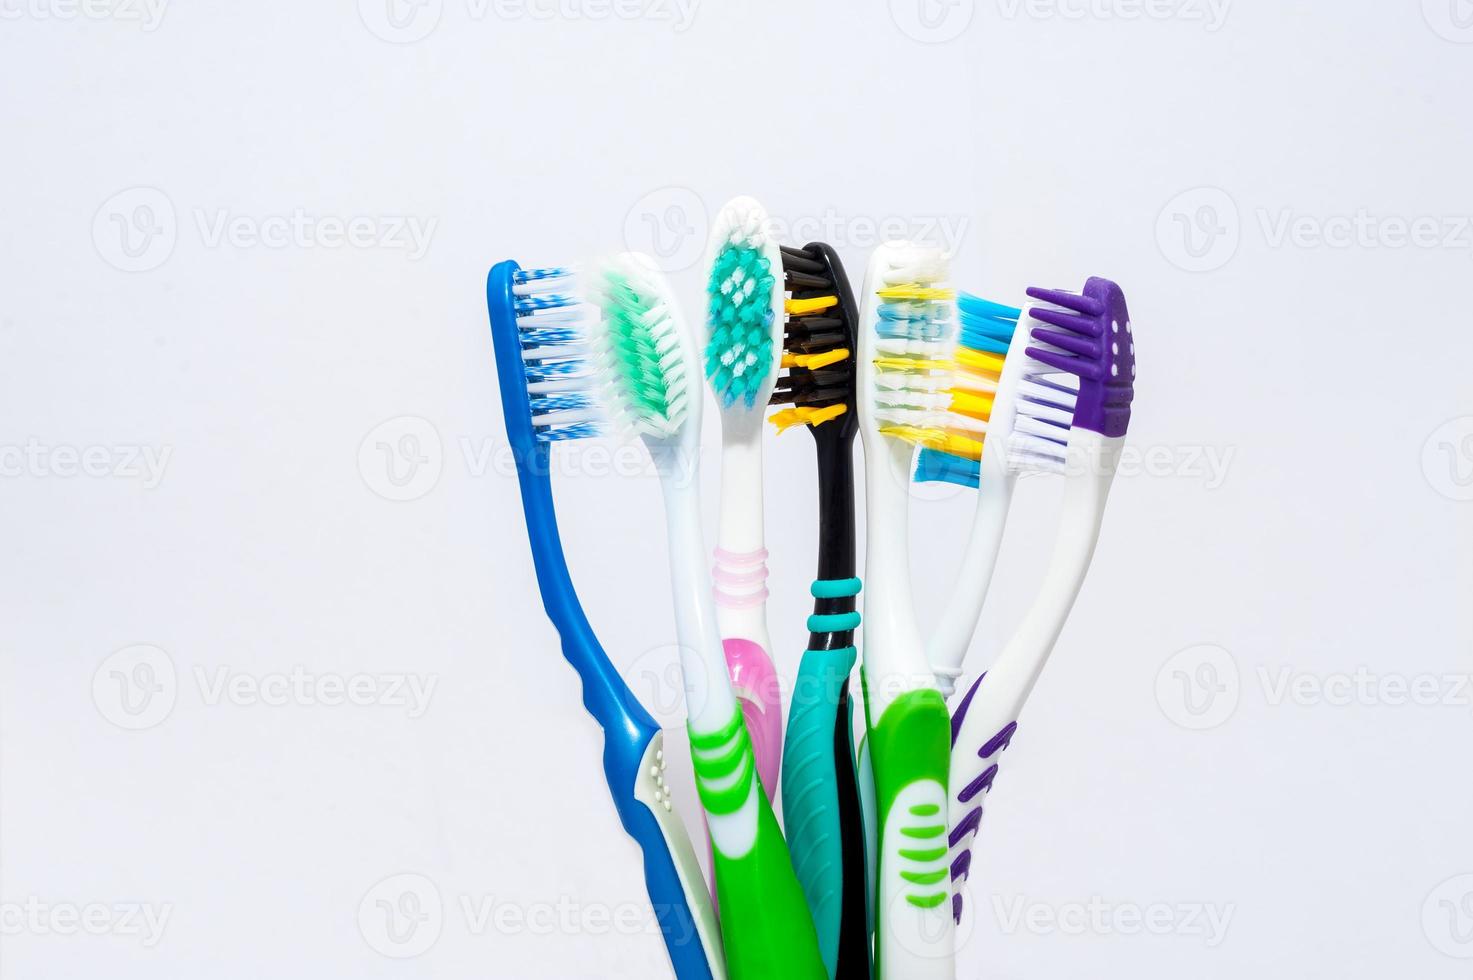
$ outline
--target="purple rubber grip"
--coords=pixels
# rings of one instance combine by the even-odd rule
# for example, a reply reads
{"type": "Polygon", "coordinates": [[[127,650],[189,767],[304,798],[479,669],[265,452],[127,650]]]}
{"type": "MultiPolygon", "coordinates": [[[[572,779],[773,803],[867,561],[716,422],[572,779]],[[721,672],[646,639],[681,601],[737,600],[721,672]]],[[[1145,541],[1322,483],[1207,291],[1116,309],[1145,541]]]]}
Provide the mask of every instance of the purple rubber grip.
{"type": "MultiPolygon", "coordinates": [[[[977,778],[957,792],[957,801],[964,804],[977,800],[977,804],[949,831],[949,846],[954,849],[969,835],[979,832],[983,809],[981,798],[991,789],[999,768],[995,762],[977,778]]],[[[1008,723],[978,750],[977,756],[986,761],[1007,747],[1017,729],[1017,722],[1008,723]]],[[[954,750],[966,714],[984,678],[984,673],[975,681],[959,704],[952,718],[952,745],[954,750]]],[[[970,871],[972,851],[969,846],[952,861],[950,876],[953,882],[965,880],[970,871]]],[[[959,893],[952,895],[952,910],[954,919],[959,925],[963,908],[963,897],[959,893]]]]}

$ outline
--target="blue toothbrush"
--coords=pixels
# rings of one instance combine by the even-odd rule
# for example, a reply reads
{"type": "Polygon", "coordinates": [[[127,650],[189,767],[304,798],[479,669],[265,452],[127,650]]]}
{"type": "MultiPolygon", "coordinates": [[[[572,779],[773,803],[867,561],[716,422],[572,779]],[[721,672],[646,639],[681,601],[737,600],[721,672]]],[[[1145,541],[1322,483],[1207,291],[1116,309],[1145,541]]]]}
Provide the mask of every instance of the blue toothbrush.
{"type": "Polygon", "coordinates": [[[600,645],[579,603],[561,547],[549,472],[550,455],[556,442],[598,435],[602,429],[592,397],[585,309],[578,301],[569,271],[561,268],[524,270],[513,261],[502,261],[492,268],[487,279],[487,300],[507,436],[515,458],[525,518],[545,612],[561,635],[563,655],[582,678],[584,706],[604,730],[604,767],[609,791],[624,829],[643,851],[646,887],[657,916],[677,980],[725,980],[726,974],[716,918],[697,857],[683,823],[673,811],[670,790],[664,778],[663,732],[634,695],[600,645]]]}

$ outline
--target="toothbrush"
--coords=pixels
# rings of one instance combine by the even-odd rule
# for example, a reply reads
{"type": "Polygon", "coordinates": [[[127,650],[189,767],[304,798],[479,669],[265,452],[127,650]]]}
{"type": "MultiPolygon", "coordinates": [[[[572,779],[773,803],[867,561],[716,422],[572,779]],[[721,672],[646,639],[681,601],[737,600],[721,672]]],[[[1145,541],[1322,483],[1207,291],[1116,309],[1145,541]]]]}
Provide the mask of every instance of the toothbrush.
{"type": "Polygon", "coordinates": [[[723,206],[714,223],[707,260],[708,298],[705,373],[719,409],[722,433],[720,514],[713,572],[718,622],[728,669],[753,745],[759,778],[770,799],[777,789],[783,736],[779,682],[769,652],[771,645],[766,618],[767,579],[763,494],[763,415],[779,369],[784,291],[778,273],[782,260],[764,208],[751,197],[737,197],[723,206]]]}
{"type": "Polygon", "coordinates": [[[878,980],[949,980],[955,976],[953,921],[945,902],[949,896],[946,831],[950,727],[946,706],[928,662],[912,602],[908,547],[908,498],[915,445],[932,441],[949,404],[950,362],[947,358],[953,330],[954,294],[944,286],[948,264],[939,249],[889,242],[876,249],[866,275],[858,340],[858,410],[866,461],[867,532],[863,678],[868,726],[866,743],[873,769],[877,839],[875,956],[878,980]]]}
{"type": "Polygon", "coordinates": [[[679,816],[674,813],[670,789],[664,778],[663,733],[643,705],[636,699],[600,645],[579,603],[561,547],[549,469],[552,450],[561,441],[597,436],[601,432],[586,344],[588,309],[575,301],[570,273],[562,268],[523,270],[515,261],[503,261],[490,269],[486,291],[506,432],[514,455],[526,523],[544,609],[561,636],[563,655],[582,679],[584,707],[604,731],[604,767],[608,788],[624,830],[642,849],[646,884],[677,980],[722,980],[726,975],[717,923],[694,849],[679,816]]]}
{"type": "MultiPolygon", "coordinates": [[[[982,818],[982,796],[990,790],[998,771],[999,758],[1017,730],[1017,718],[1060,633],[1088,570],[1129,423],[1136,370],[1132,326],[1121,287],[1103,278],[1089,278],[1081,294],[1033,288],[1026,293],[1039,303],[1028,310],[1027,321],[1031,342],[1026,346],[1012,435],[1006,447],[1007,466],[1012,473],[1063,473],[1064,495],[1049,568],[1035,600],[986,674],[974,683],[958,707],[953,722],[951,833],[953,886],[958,890],[970,871],[971,847],[982,818]]],[[[953,898],[953,912],[959,922],[963,900],[958,892],[953,898]]]]}
{"type": "Polygon", "coordinates": [[[767,980],[774,977],[819,980],[825,976],[813,925],[772,807],[759,785],[751,742],[728,677],[704,554],[698,481],[701,398],[690,388],[700,382],[696,342],[685,328],[667,283],[648,257],[627,253],[609,260],[596,272],[593,287],[602,315],[597,341],[599,369],[614,413],[642,439],[659,473],[665,504],[672,586],[695,781],[713,844],[716,887],[722,910],[720,925],[729,973],[734,980],[767,980]]]}
{"type": "Polygon", "coordinates": [[[998,556],[1017,475],[1008,468],[1006,451],[1016,416],[1015,405],[1025,358],[1007,356],[1016,336],[1020,347],[1026,342],[1019,309],[964,294],[957,300],[961,328],[954,356],[956,367],[946,434],[919,452],[915,480],[948,482],[977,489],[976,507],[961,567],[951,594],[928,641],[928,655],[944,696],[951,697],[980,615],[998,556]]]}
{"type": "Polygon", "coordinates": [[[829,978],[870,978],[865,840],[854,755],[849,678],[856,661],[854,633],[861,619],[855,608],[861,583],[856,573],[853,445],[857,430],[854,349],[857,312],[848,279],[835,251],[824,243],[811,243],[802,249],[783,247],[780,254],[788,298],[781,376],[770,401],[785,407],[770,418],[780,431],[801,424],[812,434],[817,452],[819,497],[818,577],[811,587],[814,603],[808,648],[802,656],[789,717],[782,771],[782,793],[789,846],[815,925],[829,978]]]}

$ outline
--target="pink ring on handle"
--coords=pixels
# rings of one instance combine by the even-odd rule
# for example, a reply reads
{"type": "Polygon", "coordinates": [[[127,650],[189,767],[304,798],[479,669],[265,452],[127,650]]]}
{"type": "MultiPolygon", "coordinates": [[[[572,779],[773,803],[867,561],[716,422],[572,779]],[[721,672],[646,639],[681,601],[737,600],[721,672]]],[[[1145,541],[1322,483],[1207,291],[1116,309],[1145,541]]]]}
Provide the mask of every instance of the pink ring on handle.
{"type": "MultiPolygon", "coordinates": [[[[747,594],[734,594],[725,592],[718,588],[714,592],[714,599],[717,605],[729,609],[742,609],[751,608],[763,605],[769,596],[769,591],[764,587],[759,592],[747,594]]],[[[748,642],[740,641],[726,640],[725,642],[748,642]]]]}
{"type": "Polygon", "coordinates": [[[723,585],[759,585],[765,582],[768,575],[768,571],[765,565],[761,566],[754,570],[746,572],[733,571],[719,564],[712,569],[713,581],[723,585]]]}
{"type": "Polygon", "coordinates": [[[764,563],[770,554],[765,548],[746,553],[736,553],[727,551],[718,547],[714,549],[714,559],[719,564],[743,566],[764,563]]]}

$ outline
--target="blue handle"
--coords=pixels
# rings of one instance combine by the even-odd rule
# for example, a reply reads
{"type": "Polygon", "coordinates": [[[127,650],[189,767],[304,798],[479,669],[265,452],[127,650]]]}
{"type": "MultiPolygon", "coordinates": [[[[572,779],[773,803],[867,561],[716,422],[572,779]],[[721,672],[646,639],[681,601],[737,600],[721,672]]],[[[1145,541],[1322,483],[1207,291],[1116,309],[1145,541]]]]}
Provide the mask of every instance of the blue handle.
{"type": "MultiPolygon", "coordinates": [[[[516,462],[525,519],[544,609],[561,636],[563,656],[581,677],[583,704],[604,731],[603,761],[608,787],[623,827],[643,851],[645,882],[678,980],[712,980],[713,974],[680,878],[662,830],[650,811],[634,794],[648,747],[661,729],[635,697],[599,643],[578,601],[560,543],[548,469],[549,449],[534,436],[512,298],[512,275],[519,266],[508,260],[493,267],[487,279],[487,300],[507,434],[516,462]]],[[[695,892],[704,892],[705,882],[691,882],[695,892]]]]}

